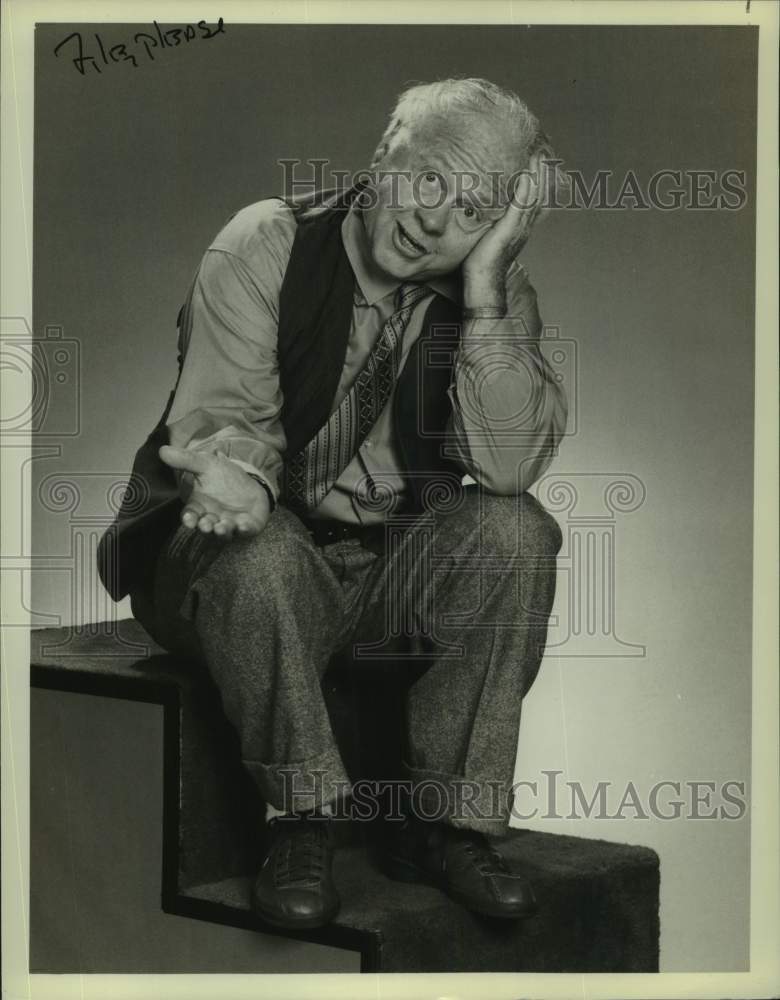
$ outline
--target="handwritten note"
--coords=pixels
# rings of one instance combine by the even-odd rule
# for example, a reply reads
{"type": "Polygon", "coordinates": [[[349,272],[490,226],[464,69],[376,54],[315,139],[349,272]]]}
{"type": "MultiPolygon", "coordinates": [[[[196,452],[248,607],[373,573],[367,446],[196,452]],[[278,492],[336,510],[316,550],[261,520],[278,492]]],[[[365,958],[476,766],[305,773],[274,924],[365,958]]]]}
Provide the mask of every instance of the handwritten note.
{"type": "Polygon", "coordinates": [[[154,20],[152,30],[135,32],[131,40],[108,44],[99,33],[83,36],[81,32],[73,32],[62,39],[53,51],[56,57],[60,58],[60,53],[70,52],[73,66],[83,76],[90,71],[102,73],[105,67],[129,62],[135,68],[145,62],[152,61],[167,50],[199,40],[206,40],[225,33],[224,19],[220,18],[215,26],[209,26],[203,19],[195,25],[191,24],[164,29],[154,20]]]}

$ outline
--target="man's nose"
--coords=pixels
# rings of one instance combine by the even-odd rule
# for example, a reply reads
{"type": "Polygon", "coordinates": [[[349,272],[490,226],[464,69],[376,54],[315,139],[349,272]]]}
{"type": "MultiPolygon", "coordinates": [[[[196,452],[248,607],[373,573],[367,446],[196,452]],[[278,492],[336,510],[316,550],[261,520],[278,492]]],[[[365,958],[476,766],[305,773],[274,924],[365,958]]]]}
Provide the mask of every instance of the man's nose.
{"type": "Polygon", "coordinates": [[[446,202],[440,205],[433,205],[427,206],[421,203],[416,208],[415,215],[422,231],[428,235],[440,235],[445,231],[447,224],[450,210],[449,206],[446,202]]]}

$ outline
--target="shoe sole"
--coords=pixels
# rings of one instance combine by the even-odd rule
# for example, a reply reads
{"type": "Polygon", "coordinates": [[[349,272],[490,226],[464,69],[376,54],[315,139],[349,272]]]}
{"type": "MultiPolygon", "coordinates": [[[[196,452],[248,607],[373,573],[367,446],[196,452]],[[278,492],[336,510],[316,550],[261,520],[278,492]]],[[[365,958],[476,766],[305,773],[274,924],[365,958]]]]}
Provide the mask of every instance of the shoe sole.
{"type": "Polygon", "coordinates": [[[493,908],[486,904],[477,903],[450,888],[444,878],[437,878],[419,866],[405,859],[395,856],[387,856],[382,863],[382,869],[385,875],[392,880],[409,884],[414,883],[427,885],[438,889],[467,909],[485,916],[506,919],[516,919],[533,916],[538,910],[538,905],[535,901],[526,905],[512,909],[497,906],[493,908]]]}

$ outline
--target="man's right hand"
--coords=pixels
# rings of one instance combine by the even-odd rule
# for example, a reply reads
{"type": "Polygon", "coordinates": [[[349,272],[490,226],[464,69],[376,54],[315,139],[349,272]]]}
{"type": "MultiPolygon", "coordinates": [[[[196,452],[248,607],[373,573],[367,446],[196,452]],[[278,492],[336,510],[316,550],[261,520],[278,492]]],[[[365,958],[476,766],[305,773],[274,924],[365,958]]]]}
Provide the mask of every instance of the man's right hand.
{"type": "Polygon", "coordinates": [[[184,505],[181,515],[181,523],[188,528],[196,528],[204,534],[211,533],[229,540],[232,536],[248,537],[259,534],[265,527],[271,512],[270,500],[265,490],[236,464],[220,453],[205,453],[163,445],[159,450],[159,458],[169,466],[182,472],[179,488],[184,505]]]}

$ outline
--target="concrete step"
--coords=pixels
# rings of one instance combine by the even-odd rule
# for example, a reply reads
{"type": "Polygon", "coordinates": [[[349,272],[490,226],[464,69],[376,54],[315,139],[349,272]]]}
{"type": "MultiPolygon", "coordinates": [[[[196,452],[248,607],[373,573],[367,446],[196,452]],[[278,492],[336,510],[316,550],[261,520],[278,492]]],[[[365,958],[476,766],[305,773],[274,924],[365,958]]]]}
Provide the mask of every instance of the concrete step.
{"type": "MultiPolygon", "coordinates": [[[[334,871],[342,898],[342,912],[330,927],[293,933],[268,927],[249,906],[250,881],[260,861],[264,807],[240,765],[236,736],[222,714],[218,694],[202,666],[177,660],[158,648],[137,622],[129,620],[77,629],[43,629],[32,632],[31,679],[33,686],[162,704],[164,715],[163,861],[162,906],[166,912],[357,951],[364,971],[453,971],[604,972],[658,971],[659,867],[657,855],[648,848],[518,830],[500,845],[503,854],[523,865],[538,892],[540,911],[524,921],[501,921],[473,915],[432,887],[391,882],[381,873],[365,830],[338,824],[343,831],[334,871]]],[[[370,727],[382,716],[390,732],[387,690],[382,679],[362,692],[336,664],[323,684],[334,728],[350,772],[360,767],[361,737],[354,719],[368,718],[370,727]]]]}

